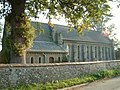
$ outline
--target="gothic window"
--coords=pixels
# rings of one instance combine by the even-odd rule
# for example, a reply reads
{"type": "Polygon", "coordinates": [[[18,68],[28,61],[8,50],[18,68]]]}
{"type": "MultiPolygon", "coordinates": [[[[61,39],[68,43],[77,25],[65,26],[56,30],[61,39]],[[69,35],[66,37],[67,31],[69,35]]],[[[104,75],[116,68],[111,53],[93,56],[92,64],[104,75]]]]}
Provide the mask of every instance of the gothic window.
{"type": "Polygon", "coordinates": [[[95,47],[95,58],[97,58],[97,47],[95,47]]]}
{"type": "Polygon", "coordinates": [[[95,49],[93,45],[92,47],[92,53],[94,59],[95,57],[95,49]]]}
{"type": "Polygon", "coordinates": [[[102,59],[104,59],[104,47],[102,47],[102,59]]]}
{"type": "Polygon", "coordinates": [[[83,45],[83,60],[85,61],[87,58],[87,46],[85,45],[83,45]]]}
{"type": "Polygon", "coordinates": [[[80,46],[78,44],[78,60],[80,57],[80,46]]]}
{"type": "Polygon", "coordinates": [[[39,63],[41,63],[41,57],[39,57],[39,63]]]}
{"type": "Polygon", "coordinates": [[[107,47],[105,47],[105,53],[104,51],[105,57],[106,61],[108,57],[107,55],[109,53],[107,51],[107,47]]]}
{"type": "Polygon", "coordinates": [[[31,64],[33,64],[33,57],[31,57],[30,60],[31,64]]]}
{"type": "Polygon", "coordinates": [[[82,54],[81,52],[82,56],[83,62],[85,57],[84,50],[84,45],[82,45],[82,54]]]}
{"type": "Polygon", "coordinates": [[[87,57],[89,60],[89,46],[87,46],[87,57]]]}
{"type": "Polygon", "coordinates": [[[60,62],[60,57],[58,57],[58,62],[60,62]]]}
{"type": "Polygon", "coordinates": [[[100,50],[100,46],[98,46],[98,57],[100,61],[100,57],[101,53],[100,50]]]}
{"type": "Polygon", "coordinates": [[[108,49],[109,59],[110,57],[110,48],[108,48],[108,49]]]}
{"type": "Polygon", "coordinates": [[[92,48],[92,46],[90,46],[90,52],[91,60],[93,60],[92,48]]]}

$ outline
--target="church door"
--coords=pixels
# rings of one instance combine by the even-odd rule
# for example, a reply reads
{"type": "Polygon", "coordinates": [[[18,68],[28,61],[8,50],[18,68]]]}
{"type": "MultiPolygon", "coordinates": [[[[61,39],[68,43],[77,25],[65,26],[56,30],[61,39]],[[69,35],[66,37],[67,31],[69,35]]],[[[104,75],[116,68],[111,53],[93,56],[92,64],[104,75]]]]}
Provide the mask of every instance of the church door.
{"type": "Polygon", "coordinates": [[[54,58],[52,57],[49,58],[49,63],[54,63],[54,58]]]}

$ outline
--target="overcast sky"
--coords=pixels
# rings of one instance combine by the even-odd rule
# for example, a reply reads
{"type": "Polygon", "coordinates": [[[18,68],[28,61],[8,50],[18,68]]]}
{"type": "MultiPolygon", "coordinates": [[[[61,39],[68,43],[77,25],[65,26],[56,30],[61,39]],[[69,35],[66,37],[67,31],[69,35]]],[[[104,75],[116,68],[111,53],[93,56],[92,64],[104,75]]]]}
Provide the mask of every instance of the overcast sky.
{"type": "Polygon", "coordinates": [[[114,16],[111,21],[108,22],[111,24],[113,24],[111,23],[115,24],[116,29],[115,30],[114,32],[118,35],[115,36],[120,40],[120,8],[117,7],[118,3],[114,3],[116,2],[112,3],[111,1],[110,5],[111,5],[113,9],[111,11],[114,16]]]}

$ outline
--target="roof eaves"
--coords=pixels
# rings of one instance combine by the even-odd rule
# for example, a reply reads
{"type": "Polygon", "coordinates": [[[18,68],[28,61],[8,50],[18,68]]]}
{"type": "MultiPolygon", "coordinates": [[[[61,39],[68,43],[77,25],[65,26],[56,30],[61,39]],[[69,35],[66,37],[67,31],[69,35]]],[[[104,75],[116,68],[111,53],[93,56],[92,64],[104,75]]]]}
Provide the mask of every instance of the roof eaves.
{"type": "Polygon", "coordinates": [[[42,52],[55,53],[69,53],[65,51],[55,50],[54,51],[48,50],[26,50],[29,52],[42,52]]]}
{"type": "Polygon", "coordinates": [[[103,42],[91,41],[78,40],[71,39],[63,38],[63,41],[71,41],[76,42],[74,41],[81,42],[85,42],[96,43],[107,44],[111,44],[111,42],[107,43],[103,42]]]}

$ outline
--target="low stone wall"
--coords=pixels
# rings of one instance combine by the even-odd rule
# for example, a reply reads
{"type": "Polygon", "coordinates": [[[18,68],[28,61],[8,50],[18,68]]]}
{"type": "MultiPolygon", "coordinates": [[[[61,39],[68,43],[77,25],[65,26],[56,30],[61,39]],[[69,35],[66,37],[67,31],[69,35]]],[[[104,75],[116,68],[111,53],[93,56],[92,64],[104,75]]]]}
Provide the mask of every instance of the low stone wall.
{"type": "Polygon", "coordinates": [[[14,86],[19,84],[36,83],[40,82],[42,83],[49,82],[53,81],[66,79],[70,78],[79,77],[81,75],[92,73],[103,70],[110,69],[115,69],[120,68],[120,60],[112,61],[104,61],[88,62],[82,62],[66,63],[61,63],[45,64],[13,64],[0,64],[0,87],[7,87],[14,86]]]}

